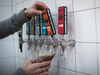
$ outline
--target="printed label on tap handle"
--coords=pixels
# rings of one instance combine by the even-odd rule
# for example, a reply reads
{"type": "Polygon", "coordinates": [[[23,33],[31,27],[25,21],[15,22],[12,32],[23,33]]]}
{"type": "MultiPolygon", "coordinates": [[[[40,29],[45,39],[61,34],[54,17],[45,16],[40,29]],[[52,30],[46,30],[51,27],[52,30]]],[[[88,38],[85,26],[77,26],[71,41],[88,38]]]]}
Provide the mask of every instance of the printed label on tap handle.
{"type": "Polygon", "coordinates": [[[67,27],[68,29],[67,24],[67,7],[66,7],[62,6],[64,7],[59,7],[58,10],[58,34],[67,34],[67,27]]]}
{"type": "Polygon", "coordinates": [[[26,23],[26,35],[30,35],[30,21],[29,21],[27,22],[26,23]]]}
{"type": "Polygon", "coordinates": [[[47,10],[43,10],[42,12],[44,20],[47,30],[48,35],[52,35],[56,34],[56,33],[54,25],[51,14],[49,9],[45,9],[47,10]]]}
{"type": "Polygon", "coordinates": [[[41,28],[39,27],[41,27],[40,23],[41,25],[40,20],[40,15],[34,17],[35,19],[34,18],[35,26],[35,35],[41,35],[41,28]]]}
{"type": "Polygon", "coordinates": [[[46,26],[42,15],[42,28],[41,26],[42,30],[42,35],[47,35],[47,31],[46,26]]]}

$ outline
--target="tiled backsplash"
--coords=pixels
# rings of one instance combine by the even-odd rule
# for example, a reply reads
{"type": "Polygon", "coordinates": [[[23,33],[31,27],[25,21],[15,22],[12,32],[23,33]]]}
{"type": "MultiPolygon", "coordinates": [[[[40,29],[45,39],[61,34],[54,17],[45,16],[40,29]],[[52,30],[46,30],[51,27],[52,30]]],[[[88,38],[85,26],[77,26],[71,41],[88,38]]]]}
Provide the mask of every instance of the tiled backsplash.
{"type": "MultiPolygon", "coordinates": [[[[68,47],[65,51],[62,57],[60,54],[60,52],[61,48],[58,49],[56,55],[52,61],[52,62],[49,75],[100,75],[100,36],[100,20],[100,0],[38,0],[42,2],[43,2],[50,8],[54,23],[56,27],[56,31],[58,31],[58,29],[57,24],[58,26],[58,7],[61,6],[67,6],[68,10],[68,34],[63,37],[67,40],[74,39],[76,40],[76,46],[72,48],[68,47]]],[[[12,64],[16,66],[12,67],[13,71],[19,67],[23,66],[25,62],[29,59],[33,59],[37,58],[37,51],[27,50],[27,45],[25,42],[23,45],[23,52],[21,53],[19,49],[18,34],[19,33],[14,33],[16,34],[12,35],[7,39],[0,40],[0,64],[4,64],[1,62],[5,62],[6,58],[8,61],[9,59],[14,62],[12,64]],[[12,43],[9,45],[7,44],[12,43]]],[[[13,14],[15,13],[18,13],[21,9],[26,8],[27,8],[33,4],[37,0],[7,0],[8,4],[4,2],[6,1],[4,0],[0,0],[0,8],[2,11],[0,14],[0,20],[0,21],[9,17],[12,15],[12,12],[11,13],[10,10],[12,11],[12,8],[13,8],[13,14]],[[13,3],[13,7],[9,6],[12,4],[10,3],[13,3]],[[1,15],[1,14],[5,14],[7,15],[5,16],[1,15]],[[8,14],[5,12],[9,10],[8,14]],[[6,5],[8,6],[3,6],[6,5]],[[7,10],[3,10],[4,9],[5,9],[7,10]]],[[[23,39],[27,39],[25,23],[23,26],[23,39]]],[[[7,73],[8,75],[12,72],[7,72],[10,71],[5,65],[3,69],[7,70],[6,75],[7,73]]],[[[59,39],[59,37],[58,32],[57,33],[55,36],[55,38],[59,39]]],[[[6,61],[10,64],[12,62],[6,61]]],[[[2,73],[0,72],[2,74],[6,74],[2,71],[2,73]]],[[[7,67],[9,67],[8,65],[7,67]]],[[[1,67],[0,69],[1,71],[1,67]]]]}

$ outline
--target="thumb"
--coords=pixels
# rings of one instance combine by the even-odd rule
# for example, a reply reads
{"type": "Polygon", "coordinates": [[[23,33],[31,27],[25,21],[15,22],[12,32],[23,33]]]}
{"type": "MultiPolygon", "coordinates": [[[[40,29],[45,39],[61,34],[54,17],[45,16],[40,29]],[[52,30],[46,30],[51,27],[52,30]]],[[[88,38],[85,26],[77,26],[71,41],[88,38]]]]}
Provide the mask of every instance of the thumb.
{"type": "Polygon", "coordinates": [[[36,60],[38,59],[33,59],[29,61],[31,61],[31,63],[36,63],[36,60]]]}
{"type": "Polygon", "coordinates": [[[42,15],[42,11],[40,10],[35,10],[33,12],[35,17],[37,15],[42,15]]]}

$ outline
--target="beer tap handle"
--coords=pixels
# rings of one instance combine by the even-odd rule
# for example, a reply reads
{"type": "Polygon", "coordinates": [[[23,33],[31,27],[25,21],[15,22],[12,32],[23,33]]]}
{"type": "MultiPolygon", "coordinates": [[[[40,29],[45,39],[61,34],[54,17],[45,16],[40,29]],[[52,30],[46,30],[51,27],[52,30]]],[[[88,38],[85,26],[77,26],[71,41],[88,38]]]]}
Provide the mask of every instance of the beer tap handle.
{"type": "Polygon", "coordinates": [[[42,27],[41,25],[42,32],[41,30],[42,34],[41,32],[42,35],[47,35],[47,32],[45,23],[43,18],[43,14],[42,17],[42,27]]]}
{"type": "Polygon", "coordinates": [[[42,16],[40,15],[36,16],[35,17],[35,22],[34,20],[35,24],[34,22],[35,26],[35,35],[38,35],[38,39],[36,40],[35,45],[36,49],[35,47],[34,50],[37,49],[41,50],[40,49],[40,45],[41,39],[40,35],[42,34],[42,28],[41,30],[42,22],[42,16]]]}
{"type": "Polygon", "coordinates": [[[58,34],[63,35],[63,36],[60,40],[60,45],[62,49],[61,50],[61,55],[63,55],[64,50],[66,47],[66,45],[62,44],[66,42],[66,40],[64,38],[64,34],[67,34],[68,32],[67,18],[67,7],[63,6],[61,7],[59,7],[58,10],[58,34]]]}
{"type": "Polygon", "coordinates": [[[30,22],[29,20],[26,24],[26,35],[30,35],[30,22]]]}
{"type": "Polygon", "coordinates": [[[27,44],[27,49],[29,50],[31,46],[31,45],[30,41],[31,43],[30,38],[30,22],[29,20],[26,24],[26,35],[28,35],[27,44]]]}
{"type": "Polygon", "coordinates": [[[58,10],[58,34],[63,34],[61,35],[66,34],[68,33],[68,31],[67,18],[67,7],[63,6],[61,7],[59,7],[58,10]]]}
{"type": "Polygon", "coordinates": [[[49,36],[56,34],[56,32],[55,28],[51,14],[50,9],[45,9],[47,10],[43,10],[42,12],[44,20],[47,30],[48,35],[51,35],[49,36]]]}
{"type": "Polygon", "coordinates": [[[34,18],[35,22],[34,20],[35,24],[34,22],[35,26],[34,24],[35,28],[35,35],[41,35],[41,30],[40,25],[41,27],[40,22],[40,15],[34,17],[35,19],[34,18]]]}

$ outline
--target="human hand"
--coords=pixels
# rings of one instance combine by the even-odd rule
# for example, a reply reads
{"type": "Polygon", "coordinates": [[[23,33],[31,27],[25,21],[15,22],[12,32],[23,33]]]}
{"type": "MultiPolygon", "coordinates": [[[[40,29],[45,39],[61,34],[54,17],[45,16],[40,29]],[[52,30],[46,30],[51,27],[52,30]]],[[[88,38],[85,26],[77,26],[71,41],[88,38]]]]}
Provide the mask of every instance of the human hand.
{"type": "Polygon", "coordinates": [[[36,59],[32,59],[34,60],[29,60],[24,64],[22,68],[26,73],[28,75],[48,75],[49,74],[49,70],[51,61],[48,61],[40,63],[35,63],[36,61],[36,59]],[[33,64],[34,63],[36,64],[33,64]]]}
{"type": "Polygon", "coordinates": [[[43,3],[39,1],[36,1],[32,6],[25,10],[24,11],[25,15],[29,18],[33,17],[31,16],[41,15],[42,13],[41,9],[42,10],[49,8],[43,3]]]}

